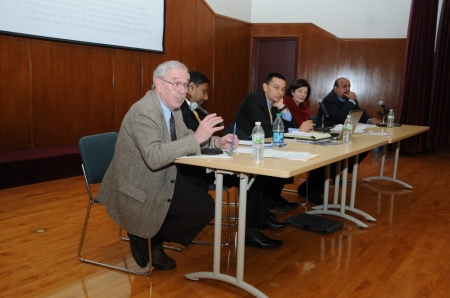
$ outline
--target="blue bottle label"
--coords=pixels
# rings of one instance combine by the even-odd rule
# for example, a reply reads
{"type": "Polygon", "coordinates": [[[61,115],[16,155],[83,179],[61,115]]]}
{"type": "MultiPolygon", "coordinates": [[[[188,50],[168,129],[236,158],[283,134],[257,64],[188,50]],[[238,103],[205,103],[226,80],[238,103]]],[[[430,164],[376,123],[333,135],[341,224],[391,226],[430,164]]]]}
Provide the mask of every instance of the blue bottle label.
{"type": "Polygon", "coordinates": [[[273,135],[273,143],[283,143],[284,133],[280,132],[274,132],[273,135]]]}

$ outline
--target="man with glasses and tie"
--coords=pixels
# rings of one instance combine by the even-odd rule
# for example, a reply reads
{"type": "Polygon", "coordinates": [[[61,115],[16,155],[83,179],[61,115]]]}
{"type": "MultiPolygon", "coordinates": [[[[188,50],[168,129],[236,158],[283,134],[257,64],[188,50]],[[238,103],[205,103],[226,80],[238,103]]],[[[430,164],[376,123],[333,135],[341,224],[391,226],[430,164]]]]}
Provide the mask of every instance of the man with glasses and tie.
{"type": "MultiPolygon", "coordinates": [[[[174,161],[178,157],[193,154],[200,154],[201,147],[208,147],[212,136],[211,142],[216,148],[229,149],[234,137],[230,134],[220,138],[211,135],[224,128],[215,126],[224,121],[214,113],[205,117],[195,132],[187,128],[183,121],[180,107],[184,101],[188,87],[189,74],[185,65],[177,61],[169,61],[161,64],[154,70],[152,90],[148,91],[145,96],[133,105],[124,117],[117,140],[114,157],[104,177],[96,199],[106,206],[109,216],[122,228],[128,232],[132,254],[137,264],[143,268],[147,266],[149,259],[149,250],[147,238],[151,238],[151,247],[152,265],[155,269],[168,270],[176,267],[175,261],[165,253],[162,245],[164,241],[175,242],[187,246],[210,221],[214,216],[214,200],[207,192],[189,183],[180,175],[174,161]]],[[[233,142],[237,147],[238,141],[237,136],[233,142]]]]}

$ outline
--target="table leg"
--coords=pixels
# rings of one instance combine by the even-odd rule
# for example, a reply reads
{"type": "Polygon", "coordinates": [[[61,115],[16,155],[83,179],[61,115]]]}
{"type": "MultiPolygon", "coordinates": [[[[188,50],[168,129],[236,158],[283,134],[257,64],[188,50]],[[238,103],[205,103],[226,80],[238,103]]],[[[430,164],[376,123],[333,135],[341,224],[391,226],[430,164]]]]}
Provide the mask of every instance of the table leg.
{"type": "Polygon", "coordinates": [[[400,145],[400,141],[399,141],[395,143],[396,147],[394,160],[394,164],[393,173],[392,177],[387,177],[383,176],[384,174],[384,169],[386,153],[386,144],[383,148],[383,152],[380,167],[380,175],[378,176],[374,176],[368,177],[363,179],[363,181],[368,182],[374,180],[378,180],[389,181],[397,183],[402,185],[406,188],[410,189],[414,188],[412,186],[396,178],[397,172],[399,155],[400,145]]]}
{"type": "MultiPolygon", "coordinates": [[[[341,205],[336,205],[334,204],[328,205],[327,200],[328,202],[328,195],[329,173],[329,165],[327,165],[325,178],[324,185],[325,189],[324,190],[324,205],[314,207],[314,210],[307,211],[308,214],[324,214],[331,215],[343,218],[353,222],[360,227],[367,228],[368,226],[361,221],[345,213],[345,206],[346,186],[344,182],[342,187],[341,200],[341,205]],[[340,211],[329,210],[328,208],[340,208],[340,211]]],[[[348,159],[345,159],[344,162],[343,178],[346,182],[347,176],[347,171],[348,159]]]]}
{"type": "Polygon", "coordinates": [[[198,280],[202,278],[207,279],[212,279],[225,282],[240,288],[257,297],[269,297],[251,285],[243,281],[244,267],[245,243],[246,212],[247,196],[248,175],[240,174],[239,211],[238,239],[237,250],[237,260],[236,277],[220,273],[220,262],[222,215],[222,198],[223,174],[218,170],[216,178],[216,194],[215,211],[214,234],[214,247],[213,272],[197,272],[186,274],[185,277],[191,280],[198,280]]]}
{"type": "MultiPolygon", "coordinates": [[[[350,200],[350,204],[345,206],[345,210],[348,211],[358,214],[364,217],[366,220],[371,221],[376,221],[376,219],[367,213],[354,207],[355,203],[356,189],[357,180],[358,168],[358,160],[359,156],[357,154],[355,157],[354,155],[354,160],[352,176],[351,191],[350,200]]],[[[343,179],[343,183],[345,183],[346,185],[346,180],[343,179]]],[[[337,205],[336,208],[340,207],[341,206],[337,205]]]]}
{"type": "Polygon", "coordinates": [[[339,191],[340,184],[339,182],[340,180],[341,164],[342,163],[338,162],[336,164],[335,182],[334,189],[334,196],[333,203],[334,205],[338,205],[339,191]]]}

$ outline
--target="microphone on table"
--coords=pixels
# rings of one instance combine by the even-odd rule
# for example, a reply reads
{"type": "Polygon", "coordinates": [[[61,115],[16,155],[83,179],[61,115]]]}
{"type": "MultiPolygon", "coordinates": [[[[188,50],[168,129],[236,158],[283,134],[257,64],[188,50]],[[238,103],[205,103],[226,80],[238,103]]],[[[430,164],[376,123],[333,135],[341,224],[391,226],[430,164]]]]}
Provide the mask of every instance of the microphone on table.
{"type": "Polygon", "coordinates": [[[318,99],[318,102],[322,111],[322,113],[326,116],[324,117],[329,117],[329,114],[322,100],[323,99],[318,99]]]}
{"type": "Polygon", "coordinates": [[[383,101],[379,101],[378,104],[382,107],[384,111],[384,115],[388,114],[390,110],[384,103],[383,101]]]}
{"type": "MultiPolygon", "coordinates": [[[[208,116],[210,113],[204,109],[199,106],[196,102],[193,102],[189,104],[189,109],[190,107],[191,111],[195,111],[200,114],[204,117],[208,116]]],[[[224,126],[224,124],[223,122],[216,125],[217,126],[224,126]]]]}
{"type": "MultiPolygon", "coordinates": [[[[378,127],[387,127],[387,125],[384,121],[385,117],[385,115],[389,114],[390,109],[382,102],[384,101],[379,101],[378,104],[382,107],[384,112],[383,115],[383,119],[382,123],[377,124],[378,127]]],[[[399,123],[394,123],[394,126],[401,126],[401,124],[399,123]]]]}
{"type": "Polygon", "coordinates": [[[322,100],[323,99],[318,99],[318,102],[320,106],[320,108],[322,112],[322,127],[318,127],[316,126],[314,127],[314,131],[319,131],[324,133],[326,132],[330,132],[330,129],[325,127],[324,126],[325,119],[323,118],[327,117],[328,119],[329,115],[329,114],[322,100]]]}

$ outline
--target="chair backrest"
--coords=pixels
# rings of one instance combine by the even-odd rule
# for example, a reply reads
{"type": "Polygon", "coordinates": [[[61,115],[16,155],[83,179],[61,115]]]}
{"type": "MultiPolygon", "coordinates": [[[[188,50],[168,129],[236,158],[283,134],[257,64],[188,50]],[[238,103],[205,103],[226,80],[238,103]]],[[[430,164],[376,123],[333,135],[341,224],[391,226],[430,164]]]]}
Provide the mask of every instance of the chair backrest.
{"type": "Polygon", "coordinates": [[[109,132],[82,137],[78,144],[81,156],[84,174],[86,179],[86,182],[90,184],[101,183],[104,175],[114,155],[115,146],[118,134],[115,132],[109,132]]]}

